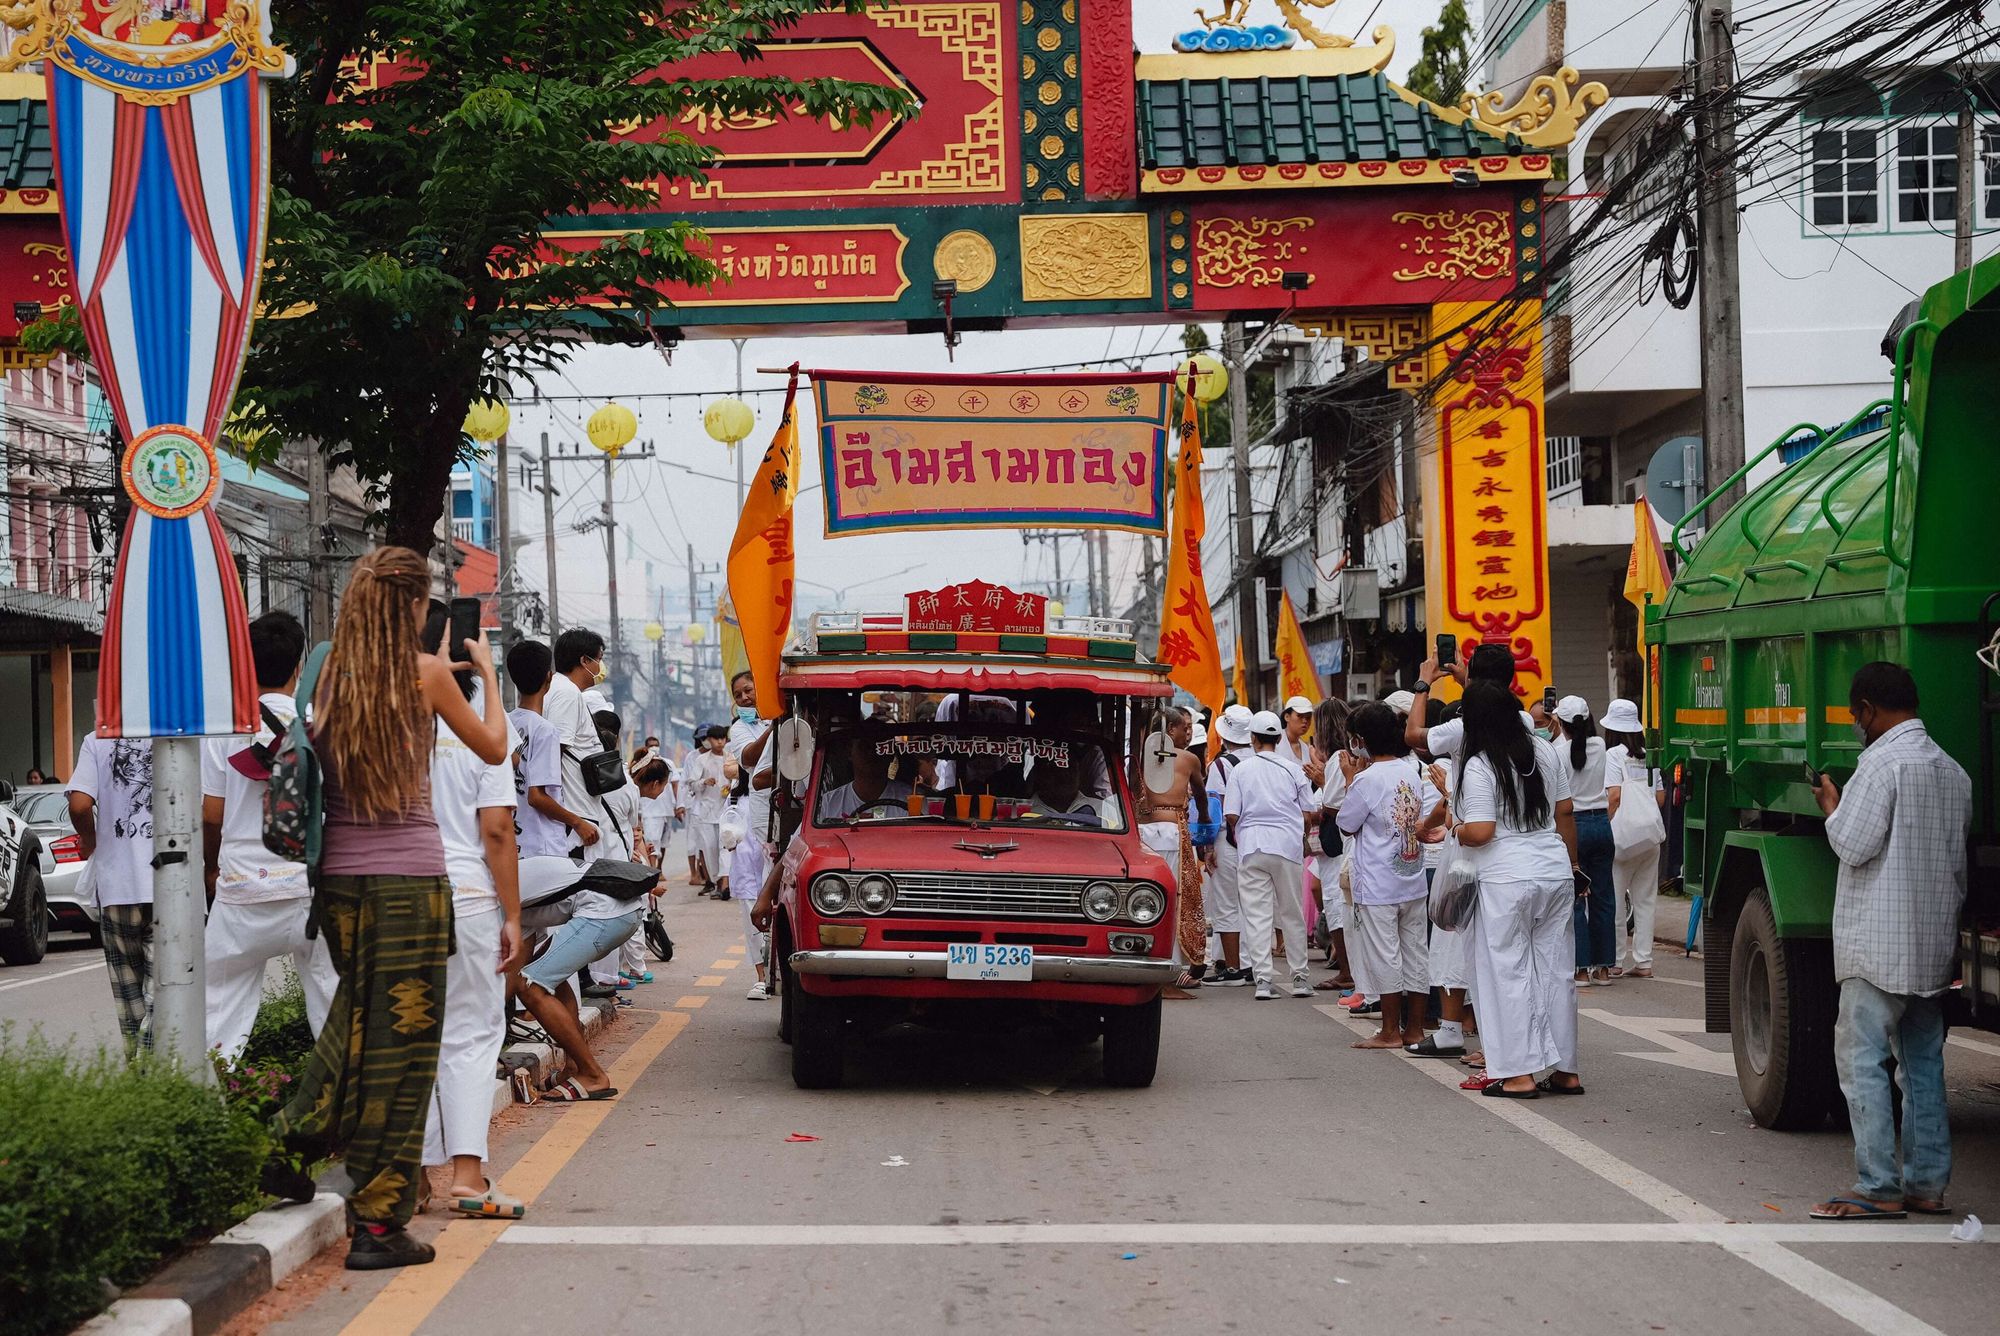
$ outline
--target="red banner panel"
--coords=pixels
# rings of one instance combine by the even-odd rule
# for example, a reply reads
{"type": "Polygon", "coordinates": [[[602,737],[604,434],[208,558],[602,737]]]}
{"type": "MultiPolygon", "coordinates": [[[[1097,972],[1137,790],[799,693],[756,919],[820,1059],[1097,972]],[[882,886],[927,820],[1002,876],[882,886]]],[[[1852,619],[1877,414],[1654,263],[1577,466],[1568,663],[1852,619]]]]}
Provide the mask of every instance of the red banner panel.
{"type": "MultiPolygon", "coordinates": [[[[857,223],[807,227],[707,228],[705,242],[691,245],[691,252],[711,257],[722,271],[712,289],[675,285],[661,289],[677,307],[788,305],[895,301],[911,284],[903,262],[909,239],[892,223],[857,223]]],[[[578,231],[546,234],[545,243],[555,253],[588,251],[616,232],[578,231]]]]}
{"type": "Polygon", "coordinates": [[[6,294],[6,301],[0,304],[0,340],[10,342],[17,338],[24,324],[16,316],[16,306],[30,302],[39,304],[41,315],[54,315],[61,305],[74,304],[68,256],[56,214],[0,214],[0,293],[6,294]]]}

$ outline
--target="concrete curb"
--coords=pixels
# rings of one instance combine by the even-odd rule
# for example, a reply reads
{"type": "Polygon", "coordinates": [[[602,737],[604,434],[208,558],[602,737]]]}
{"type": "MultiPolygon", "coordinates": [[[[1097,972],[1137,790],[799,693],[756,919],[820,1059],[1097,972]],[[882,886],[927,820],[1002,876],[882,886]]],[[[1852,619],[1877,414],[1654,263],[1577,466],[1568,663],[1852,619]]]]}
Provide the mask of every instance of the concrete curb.
{"type": "MultiPolygon", "coordinates": [[[[278,1205],[260,1211],[213,1239],[173,1260],[147,1282],[126,1292],[103,1313],[77,1328],[73,1336],[209,1336],[325,1250],[343,1241],[347,1233],[343,1196],[323,1189],[311,1203],[278,1205]]],[[[512,1071],[526,1071],[535,1091],[545,1090],[560,1079],[567,1065],[560,1051],[540,1043],[504,1048],[500,1060],[512,1071]]],[[[618,1009],[613,999],[586,999],[579,1010],[587,1036],[599,1034],[618,1009]]],[[[495,1079],[494,1114],[516,1102],[512,1080],[495,1079]]]]}

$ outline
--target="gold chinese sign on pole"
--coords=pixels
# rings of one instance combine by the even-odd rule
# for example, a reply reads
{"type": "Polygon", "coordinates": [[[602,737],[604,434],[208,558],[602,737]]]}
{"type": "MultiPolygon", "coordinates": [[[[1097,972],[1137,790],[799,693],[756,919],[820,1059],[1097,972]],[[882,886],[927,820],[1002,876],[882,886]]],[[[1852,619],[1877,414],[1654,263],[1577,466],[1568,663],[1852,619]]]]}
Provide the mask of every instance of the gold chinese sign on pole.
{"type": "Polygon", "coordinates": [[[1430,508],[1438,530],[1430,549],[1438,555],[1427,579],[1428,621],[1432,633],[1455,632],[1462,642],[1503,644],[1512,652],[1516,666],[1515,691],[1525,698],[1539,694],[1548,680],[1550,649],[1540,301],[1525,301],[1510,309],[1475,303],[1441,303],[1433,308],[1432,378],[1437,382],[1437,505],[1430,508]]]}

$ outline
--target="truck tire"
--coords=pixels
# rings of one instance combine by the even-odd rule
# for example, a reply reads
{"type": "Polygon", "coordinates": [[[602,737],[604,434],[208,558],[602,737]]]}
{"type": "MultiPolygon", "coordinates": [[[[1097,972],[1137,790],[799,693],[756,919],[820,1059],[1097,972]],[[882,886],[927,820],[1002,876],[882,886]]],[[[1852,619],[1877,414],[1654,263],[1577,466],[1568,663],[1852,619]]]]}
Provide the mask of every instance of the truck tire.
{"type": "Polygon", "coordinates": [[[1142,1089],[1151,1085],[1156,1073],[1160,1035],[1162,999],[1157,996],[1140,1005],[1105,1008],[1103,1022],[1103,1073],[1108,1086],[1142,1089]]]}
{"type": "Polygon", "coordinates": [[[780,1042],[790,1045],[794,1028],[793,1001],[799,991],[789,965],[790,945],[789,934],[781,918],[773,927],[771,942],[771,959],[774,967],[768,972],[776,981],[780,1001],[778,1035],[780,1042]]]}
{"type": "Polygon", "coordinates": [[[12,907],[12,916],[6,927],[0,929],[0,959],[12,966],[38,964],[44,957],[48,941],[49,915],[41,871],[29,850],[20,861],[12,907]]]}
{"type": "Polygon", "coordinates": [[[1829,940],[1780,938],[1766,889],[1758,886],[1748,896],[1734,929],[1730,967],[1730,1007],[1732,1046],[1741,1092],[1757,1125],[1774,1130],[1818,1129],[1841,1099],[1834,1065],[1833,1034],[1837,1005],[1829,940]]]}
{"type": "Polygon", "coordinates": [[[788,973],[785,995],[790,1006],[791,1066],[795,1087],[802,1089],[835,1089],[843,1085],[845,1014],[839,998],[815,995],[797,986],[788,973]]]}

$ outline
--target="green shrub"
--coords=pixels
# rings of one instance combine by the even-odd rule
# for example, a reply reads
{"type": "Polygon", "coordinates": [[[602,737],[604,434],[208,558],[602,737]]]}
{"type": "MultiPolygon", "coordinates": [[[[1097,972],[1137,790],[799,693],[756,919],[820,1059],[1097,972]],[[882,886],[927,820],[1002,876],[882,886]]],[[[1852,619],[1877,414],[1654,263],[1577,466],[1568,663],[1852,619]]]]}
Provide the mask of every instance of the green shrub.
{"type": "Polygon", "coordinates": [[[166,1256],[190,1241],[228,1227],[261,1204],[256,1182],[266,1148],[264,1132],[250,1112],[225,1105],[214,1089],[157,1064],[128,1065],[111,1057],[80,1058],[33,1042],[19,1046],[0,1035],[0,1336],[31,1336],[63,1330],[100,1309],[108,1297],[106,1282],[125,1286],[145,1279],[166,1256]]]}
{"type": "Polygon", "coordinates": [[[264,995],[249,1039],[239,1062],[239,1067],[277,1071],[296,1078],[314,1046],[314,1037],[307,1018],[303,988],[298,976],[287,966],[281,987],[264,995]]]}

